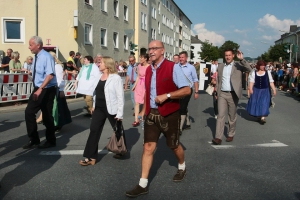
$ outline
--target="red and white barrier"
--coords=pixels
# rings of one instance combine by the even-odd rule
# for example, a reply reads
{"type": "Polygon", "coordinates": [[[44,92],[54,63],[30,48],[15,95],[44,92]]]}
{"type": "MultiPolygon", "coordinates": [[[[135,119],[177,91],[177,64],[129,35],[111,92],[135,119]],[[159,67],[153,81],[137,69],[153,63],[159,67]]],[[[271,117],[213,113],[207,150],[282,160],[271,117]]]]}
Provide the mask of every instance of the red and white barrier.
{"type": "MultiPolygon", "coordinates": [[[[10,73],[6,74],[0,74],[0,103],[12,102],[15,101],[28,100],[34,88],[32,82],[32,78],[33,77],[28,74],[24,73],[10,73]]],[[[75,96],[76,94],[76,89],[74,86],[74,82],[75,84],[77,73],[76,75],[72,74],[66,74],[65,77],[65,89],[64,87],[65,96],[75,96]]],[[[123,82],[125,82],[126,74],[126,72],[119,72],[119,74],[122,78],[123,82]]]]}
{"type": "Polygon", "coordinates": [[[0,103],[17,101],[24,100],[28,99],[30,95],[33,90],[33,84],[31,79],[33,78],[27,74],[23,73],[19,73],[17,74],[0,74],[0,88],[1,92],[0,103]]]}

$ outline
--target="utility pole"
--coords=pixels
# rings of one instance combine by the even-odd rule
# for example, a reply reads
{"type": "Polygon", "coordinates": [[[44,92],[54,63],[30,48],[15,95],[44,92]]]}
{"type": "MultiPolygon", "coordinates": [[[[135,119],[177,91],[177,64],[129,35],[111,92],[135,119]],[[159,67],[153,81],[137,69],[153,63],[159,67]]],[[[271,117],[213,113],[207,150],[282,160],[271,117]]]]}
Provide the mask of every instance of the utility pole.
{"type": "Polygon", "coordinates": [[[292,52],[292,48],[293,44],[290,44],[290,48],[289,53],[290,54],[289,63],[291,63],[292,52]]]}

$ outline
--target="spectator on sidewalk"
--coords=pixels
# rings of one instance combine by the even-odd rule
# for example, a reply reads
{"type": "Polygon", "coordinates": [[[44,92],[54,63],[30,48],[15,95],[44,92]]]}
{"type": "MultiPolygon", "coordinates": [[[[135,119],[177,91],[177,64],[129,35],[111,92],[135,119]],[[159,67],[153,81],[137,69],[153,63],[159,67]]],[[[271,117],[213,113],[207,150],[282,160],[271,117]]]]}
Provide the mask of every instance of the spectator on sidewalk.
{"type": "Polygon", "coordinates": [[[10,74],[11,73],[19,72],[20,73],[22,69],[22,65],[19,59],[20,57],[20,55],[18,51],[16,51],[12,53],[12,58],[9,63],[10,74]]]}
{"type": "Polygon", "coordinates": [[[32,56],[28,56],[26,59],[25,63],[24,61],[23,69],[26,73],[31,74],[32,70],[33,58],[32,56]]]}
{"type": "Polygon", "coordinates": [[[67,61],[67,62],[65,66],[64,70],[66,74],[72,74],[76,75],[78,73],[76,69],[75,71],[74,65],[72,61],[67,61]]]}
{"type": "Polygon", "coordinates": [[[5,71],[3,72],[10,72],[9,67],[9,63],[12,58],[12,54],[13,50],[10,48],[8,49],[7,50],[7,56],[4,57],[1,64],[1,69],[5,71]]]}
{"type": "Polygon", "coordinates": [[[80,61],[81,56],[80,52],[78,52],[75,54],[74,61],[74,62],[76,66],[78,71],[80,71],[80,70],[82,66],[81,62],[80,61]]]}

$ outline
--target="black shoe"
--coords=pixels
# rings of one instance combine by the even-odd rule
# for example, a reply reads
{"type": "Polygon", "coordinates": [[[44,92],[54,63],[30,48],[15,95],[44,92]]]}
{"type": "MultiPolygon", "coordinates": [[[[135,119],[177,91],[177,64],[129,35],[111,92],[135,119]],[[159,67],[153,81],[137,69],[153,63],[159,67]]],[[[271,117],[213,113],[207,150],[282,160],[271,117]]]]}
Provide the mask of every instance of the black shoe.
{"type": "Polygon", "coordinates": [[[51,143],[47,141],[42,145],[39,145],[38,148],[41,149],[49,148],[54,147],[57,145],[52,143],[51,143]]]}
{"type": "Polygon", "coordinates": [[[30,141],[25,145],[24,144],[23,149],[30,149],[35,148],[41,143],[39,142],[34,142],[30,141]]]}
{"type": "Polygon", "coordinates": [[[55,126],[55,133],[59,133],[62,127],[63,126],[55,126]]]}
{"type": "Polygon", "coordinates": [[[173,180],[175,182],[179,182],[183,180],[186,174],[186,170],[187,169],[183,170],[178,169],[177,173],[174,175],[173,180]]]}
{"type": "Polygon", "coordinates": [[[179,133],[181,137],[182,134],[182,130],[181,129],[179,133]]]}
{"type": "Polygon", "coordinates": [[[148,186],[145,188],[144,188],[139,185],[137,185],[134,187],[135,188],[129,191],[126,191],[126,196],[131,197],[137,197],[141,195],[146,194],[149,192],[148,187],[148,186]]]}
{"type": "Polygon", "coordinates": [[[187,130],[191,129],[191,125],[186,125],[183,130],[187,130]]]}

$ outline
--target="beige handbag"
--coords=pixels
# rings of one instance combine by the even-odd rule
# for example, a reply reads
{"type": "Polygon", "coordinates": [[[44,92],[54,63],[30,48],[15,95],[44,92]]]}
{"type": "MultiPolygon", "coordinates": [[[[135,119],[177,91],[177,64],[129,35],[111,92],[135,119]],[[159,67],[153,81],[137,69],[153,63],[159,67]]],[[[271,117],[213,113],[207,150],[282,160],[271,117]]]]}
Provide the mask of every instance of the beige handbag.
{"type": "Polygon", "coordinates": [[[124,129],[122,123],[122,121],[117,121],[115,127],[114,126],[114,131],[107,145],[106,146],[107,150],[112,152],[116,154],[121,154],[123,155],[127,153],[127,149],[125,139],[124,129]]]}
{"type": "Polygon", "coordinates": [[[214,90],[214,87],[210,84],[209,84],[205,91],[207,92],[205,93],[209,93],[207,94],[212,95],[214,90]]]}

